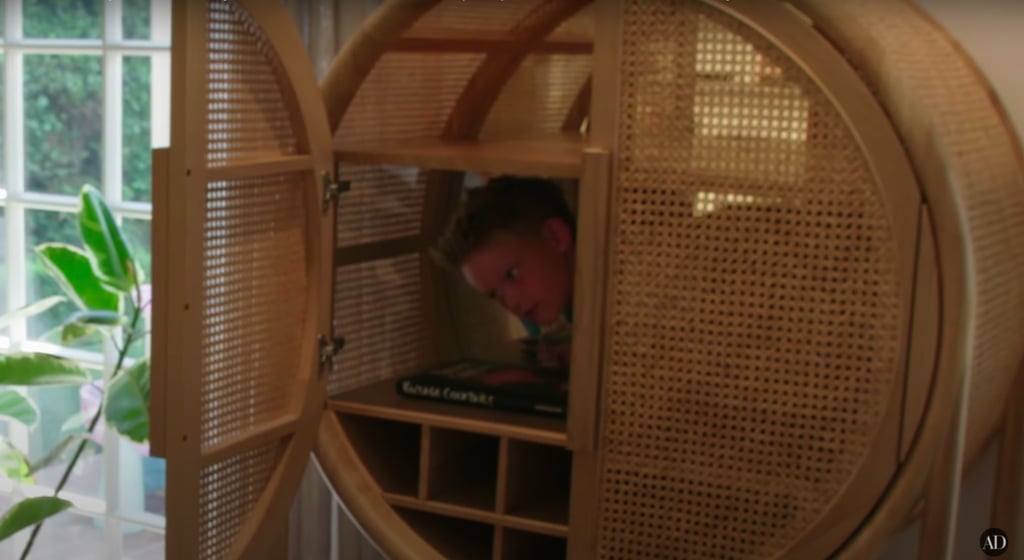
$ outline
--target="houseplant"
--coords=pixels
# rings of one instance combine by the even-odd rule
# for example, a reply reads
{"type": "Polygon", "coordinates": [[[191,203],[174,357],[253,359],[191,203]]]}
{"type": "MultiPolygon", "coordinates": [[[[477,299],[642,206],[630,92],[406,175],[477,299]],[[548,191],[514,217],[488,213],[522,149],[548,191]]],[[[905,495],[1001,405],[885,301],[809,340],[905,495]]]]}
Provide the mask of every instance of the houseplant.
{"type": "MultiPolygon", "coordinates": [[[[103,416],[109,427],[134,442],[147,442],[149,433],[149,358],[141,358],[129,364],[128,356],[132,347],[145,339],[143,312],[148,303],[144,298],[142,273],[133,256],[118,225],[99,191],[87,184],[80,192],[81,205],[77,217],[82,246],[46,242],[35,248],[50,275],[62,289],[65,295],[46,298],[0,317],[0,327],[20,317],[40,313],[65,300],[73,302],[77,309],[59,328],[60,341],[65,344],[98,331],[110,340],[117,352],[116,362],[107,380],[98,412],[91,418],[82,419],[87,425],[86,433],[68,435],[40,459],[31,463],[25,454],[6,441],[0,439],[0,470],[15,480],[28,481],[35,472],[68,453],[72,456],[52,495],[22,499],[0,517],[0,541],[31,526],[32,532],[20,558],[27,558],[44,520],[67,509],[72,504],[58,496],[89,443],[89,437],[103,416]]],[[[13,388],[86,384],[92,381],[90,374],[73,360],[38,352],[16,352],[0,355],[0,417],[30,426],[38,420],[38,408],[32,398],[13,388]]]]}

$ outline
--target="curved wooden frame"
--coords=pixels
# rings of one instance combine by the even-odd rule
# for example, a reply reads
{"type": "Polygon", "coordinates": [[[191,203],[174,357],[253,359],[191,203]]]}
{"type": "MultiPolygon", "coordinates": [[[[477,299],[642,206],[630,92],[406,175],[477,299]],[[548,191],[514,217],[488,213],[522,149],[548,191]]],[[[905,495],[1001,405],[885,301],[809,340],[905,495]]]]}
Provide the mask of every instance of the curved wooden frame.
{"type": "MultiPolygon", "coordinates": [[[[329,410],[323,413],[315,451],[318,463],[340,501],[344,503],[353,518],[360,521],[360,528],[385,555],[401,558],[440,558],[435,550],[404,522],[376,491],[373,479],[348,441],[335,414],[329,410]]],[[[561,23],[592,0],[564,0],[557,2],[543,2],[511,32],[516,48],[489,53],[474,73],[454,107],[442,135],[442,139],[471,139],[478,135],[486,117],[503,87],[534,46],[539,44],[561,23]]],[[[335,131],[363,82],[382,55],[400,41],[401,35],[440,0],[392,0],[377,10],[333,62],[321,85],[331,129],[335,131]]],[[[429,170],[426,182],[426,192],[421,219],[422,240],[427,244],[441,231],[447,218],[440,210],[451,206],[457,199],[462,187],[463,172],[429,170]]],[[[441,311],[436,295],[441,280],[436,269],[427,258],[421,258],[421,271],[426,305],[434,307],[430,314],[441,311]]],[[[436,348],[445,342],[439,339],[436,348]]]]}
{"type": "MultiPolygon", "coordinates": [[[[977,309],[974,297],[975,273],[967,217],[944,166],[951,158],[931,134],[927,115],[920,113],[918,103],[901,102],[903,93],[897,89],[878,92],[894,122],[904,133],[908,151],[918,163],[920,181],[937,234],[935,239],[941,283],[941,333],[930,396],[915,439],[905,461],[893,481],[885,499],[841,551],[841,557],[853,559],[876,556],[883,550],[886,538],[913,517],[932,475],[933,463],[952,433],[954,437],[952,459],[956,464],[945,473],[949,485],[944,496],[934,496],[945,501],[944,509],[950,509],[953,494],[958,492],[964,445],[965,403],[973,354],[972,342],[977,309]]],[[[814,0],[795,0],[794,5],[809,15],[820,28],[856,62],[876,60],[879,55],[871,31],[832,14],[827,3],[814,0]]],[[[911,5],[913,10],[952,44],[983,85],[988,83],[978,68],[949,35],[926,13],[911,5]]],[[[886,78],[886,68],[878,64],[860,64],[868,79],[894,87],[886,78]]],[[[1024,158],[1019,139],[1007,124],[1010,138],[1014,139],[1018,162],[1024,175],[1024,158]]],[[[994,94],[991,99],[1004,124],[1011,122],[994,94]]],[[[950,512],[946,510],[944,519],[931,518],[928,522],[948,525],[950,512]]],[[[922,537],[926,538],[928,531],[922,529],[922,537]]]]}

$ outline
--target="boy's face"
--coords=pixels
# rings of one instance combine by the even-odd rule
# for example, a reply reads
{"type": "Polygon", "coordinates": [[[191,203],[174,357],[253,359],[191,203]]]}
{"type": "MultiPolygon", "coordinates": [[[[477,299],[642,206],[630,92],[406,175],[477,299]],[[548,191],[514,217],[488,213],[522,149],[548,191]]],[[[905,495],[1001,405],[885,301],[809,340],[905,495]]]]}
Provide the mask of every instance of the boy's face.
{"type": "Polygon", "coordinates": [[[507,232],[495,233],[465,260],[461,268],[466,279],[476,290],[496,300],[513,314],[542,326],[553,324],[572,301],[574,243],[569,226],[562,219],[552,218],[542,226],[541,235],[523,235],[507,232]]]}

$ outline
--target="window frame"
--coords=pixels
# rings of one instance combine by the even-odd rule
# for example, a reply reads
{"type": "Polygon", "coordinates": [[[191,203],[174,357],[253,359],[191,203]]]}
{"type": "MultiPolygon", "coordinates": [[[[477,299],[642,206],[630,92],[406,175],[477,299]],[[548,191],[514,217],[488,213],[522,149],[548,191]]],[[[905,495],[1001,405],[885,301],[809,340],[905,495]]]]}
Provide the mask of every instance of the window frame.
{"type": "MultiPolygon", "coordinates": [[[[39,210],[76,213],[80,204],[77,196],[30,192],[25,190],[24,56],[29,55],[87,55],[100,57],[102,66],[102,148],[100,188],[119,224],[126,218],[152,221],[152,203],[122,200],[123,111],[123,63],[126,56],[148,57],[150,62],[150,141],[153,148],[169,146],[170,122],[170,82],[171,0],[150,0],[150,39],[124,39],[122,35],[123,15],[122,0],[102,0],[102,39],[37,39],[22,37],[23,0],[0,0],[4,3],[3,35],[0,39],[0,52],[3,56],[3,155],[0,163],[4,170],[0,193],[0,207],[4,212],[3,232],[7,264],[7,307],[12,310],[27,304],[26,212],[39,210]]],[[[120,461],[128,446],[114,431],[107,429],[103,436],[103,492],[100,498],[64,491],[60,496],[73,502],[72,513],[98,519],[103,522],[105,557],[120,560],[124,541],[122,529],[125,524],[161,534],[165,531],[165,516],[147,512],[120,512],[120,461]]],[[[13,322],[0,338],[0,352],[41,351],[73,359],[88,368],[102,370],[104,379],[108,379],[118,355],[112,344],[105,342],[101,353],[70,349],[27,339],[27,320],[20,319],[13,322]]],[[[17,484],[0,476],[0,494],[14,502],[27,497],[53,494],[50,486],[17,484]]],[[[11,423],[9,439],[22,450],[28,446],[28,429],[11,423]]],[[[9,540],[19,551],[27,540],[26,530],[9,540]]],[[[149,339],[145,343],[148,356],[149,339]]]]}

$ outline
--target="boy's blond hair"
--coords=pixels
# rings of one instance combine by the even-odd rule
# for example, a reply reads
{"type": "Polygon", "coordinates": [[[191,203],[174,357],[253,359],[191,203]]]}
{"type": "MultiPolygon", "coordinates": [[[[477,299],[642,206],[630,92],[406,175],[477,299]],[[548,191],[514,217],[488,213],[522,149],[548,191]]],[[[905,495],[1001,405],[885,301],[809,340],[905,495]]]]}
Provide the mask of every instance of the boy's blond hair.
{"type": "Polygon", "coordinates": [[[567,203],[560,187],[554,182],[544,179],[531,177],[501,176],[491,180],[483,187],[468,189],[459,210],[436,245],[433,251],[436,260],[440,260],[443,265],[454,268],[460,267],[465,260],[494,234],[498,232],[506,232],[524,235],[540,235],[543,224],[550,218],[563,219],[571,231],[575,231],[575,218],[567,203]]]}

